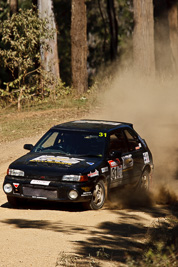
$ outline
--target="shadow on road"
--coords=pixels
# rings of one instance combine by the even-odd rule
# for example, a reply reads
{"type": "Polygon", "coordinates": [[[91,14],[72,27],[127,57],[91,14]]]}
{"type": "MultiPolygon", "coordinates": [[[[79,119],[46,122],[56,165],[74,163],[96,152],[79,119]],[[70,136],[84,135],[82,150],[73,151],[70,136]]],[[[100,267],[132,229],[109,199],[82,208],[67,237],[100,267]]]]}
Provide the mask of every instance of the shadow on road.
{"type": "MultiPolygon", "coordinates": [[[[110,212],[115,214],[118,219],[118,222],[113,222],[108,220],[101,223],[95,227],[80,225],[80,221],[77,225],[72,224],[72,221],[67,224],[61,220],[54,222],[46,220],[37,220],[19,219],[13,218],[0,221],[6,224],[13,225],[17,228],[22,229],[26,228],[29,229],[38,229],[64,233],[68,235],[83,234],[84,238],[81,240],[71,241],[76,247],[77,253],[81,258],[88,257],[89,255],[97,260],[101,257],[101,261],[113,261],[118,263],[126,263],[129,257],[136,259],[141,258],[148,242],[151,235],[162,240],[165,233],[165,229],[168,229],[169,225],[165,218],[169,214],[178,216],[177,212],[178,203],[173,206],[159,206],[148,208],[142,208],[122,210],[110,210],[110,212]],[[149,217],[146,217],[143,221],[143,214],[151,215],[154,219],[149,221],[149,217]],[[161,229],[156,227],[161,225],[161,229]],[[156,223],[152,224],[154,220],[156,223]]],[[[177,236],[177,226],[168,231],[174,231],[177,236]]],[[[36,205],[33,209],[43,208],[42,206],[36,207],[36,205]]],[[[90,211],[86,212],[86,216],[90,216],[90,211]]],[[[165,242],[172,242],[170,239],[165,242]]],[[[109,210],[106,205],[105,209],[109,210]]],[[[6,209],[8,204],[6,203],[6,209]]]]}
{"type": "Polygon", "coordinates": [[[111,211],[118,215],[119,223],[114,223],[110,221],[104,222],[98,226],[95,231],[91,231],[89,234],[90,236],[87,240],[83,241],[78,241],[76,242],[79,247],[79,255],[90,255],[93,257],[97,257],[101,252],[102,260],[107,260],[109,259],[113,261],[125,263],[127,262],[128,258],[136,259],[137,261],[143,257],[143,253],[150,243],[155,242],[155,244],[160,241],[166,245],[164,246],[174,246],[178,248],[178,226],[177,221],[171,222],[167,218],[167,216],[171,218],[174,214],[178,219],[178,203],[173,206],[159,206],[152,208],[142,208],[137,210],[139,213],[137,216],[132,210],[127,210],[129,213],[115,210],[111,211]],[[139,214],[141,212],[151,215],[154,219],[150,221],[149,226],[144,226],[143,219],[139,214]]]}
{"type": "MultiPolygon", "coordinates": [[[[46,201],[35,201],[29,200],[31,201],[24,201],[20,203],[19,202],[19,207],[16,209],[23,209],[40,210],[55,210],[62,211],[77,212],[81,212],[85,211],[82,204],[80,203],[61,203],[46,201]]],[[[7,202],[1,205],[2,208],[12,209],[11,205],[7,202]]]]}
{"type": "MultiPolygon", "coordinates": [[[[71,221],[66,224],[61,220],[59,215],[59,221],[19,219],[13,218],[0,221],[2,223],[8,224],[20,229],[38,229],[64,233],[64,234],[69,235],[82,234],[83,238],[78,240],[72,241],[76,248],[77,254],[82,258],[90,256],[96,259],[101,258],[102,261],[112,261],[118,264],[122,263],[126,264],[129,257],[138,261],[142,257],[146,247],[150,243],[150,238],[155,242],[160,241],[169,246],[174,245],[178,247],[178,231],[177,222],[175,219],[167,220],[167,218],[178,218],[178,202],[177,198],[166,198],[166,203],[162,203],[159,205],[152,202],[152,195],[146,194],[137,197],[133,203],[133,195],[124,194],[125,198],[123,203],[123,196],[116,193],[109,201],[108,201],[103,209],[110,213],[114,214],[118,221],[119,222],[113,222],[109,220],[105,221],[94,227],[86,226],[84,219],[80,225],[80,220],[75,226],[71,221]]],[[[81,205],[77,203],[54,203],[41,201],[35,202],[26,203],[19,209],[44,210],[55,210],[59,211],[76,212],[83,212],[83,216],[93,216],[93,212],[85,211],[81,205]]],[[[7,209],[11,208],[8,203],[4,203],[1,207],[7,209]]],[[[164,195],[167,193],[163,190],[162,194],[164,195]]]]}

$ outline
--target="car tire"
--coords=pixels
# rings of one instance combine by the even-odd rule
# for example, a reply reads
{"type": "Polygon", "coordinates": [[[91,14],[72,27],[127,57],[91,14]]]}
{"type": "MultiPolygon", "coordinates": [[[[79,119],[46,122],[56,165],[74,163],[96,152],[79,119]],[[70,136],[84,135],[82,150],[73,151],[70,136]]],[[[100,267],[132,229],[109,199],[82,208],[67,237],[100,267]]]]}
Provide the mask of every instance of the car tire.
{"type": "Polygon", "coordinates": [[[96,184],[94,189],[93,192],[92,198],[90,202],[84,203],[84,207],[91,210],[97,210],[102,208],[105,202],[106,196],[106,191],[104,182],[101,180],[99,180],[96,184]]]}
{"type": "Polygon", "coordinates": [[[19,204],[19,202],[17,198],[12,196],[7,196],[7,199],[9,203],[12,208],[17,208],[19,204]]]}
{"type": "Polygon", "coordinates": [[[151,190],[150,189],[150,174],[148,170],[144,170],[141,176],[141,178],[139,184],[139,189],[147,191],[151,190]]]}

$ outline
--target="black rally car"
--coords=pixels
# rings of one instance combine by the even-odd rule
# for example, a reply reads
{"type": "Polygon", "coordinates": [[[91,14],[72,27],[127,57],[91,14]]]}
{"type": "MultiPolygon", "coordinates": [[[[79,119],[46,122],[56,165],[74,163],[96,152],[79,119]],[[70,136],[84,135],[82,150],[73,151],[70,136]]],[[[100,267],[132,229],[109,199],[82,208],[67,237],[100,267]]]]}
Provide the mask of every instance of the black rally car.
{"type": "Polygon", "coordinates": [[[8,171],[3,184],[3,188],[9,202],[13,206],[17,206],[19,202],[28,199],[40,199],[62,202],[84,202],[87,207],[91,209],[100,209],[104,204],[108,192],[113,191],[109,189],[117,187],[122,187],[129,184],[149,189],[152,175],[153,163],[151,153],[146,143],[134,130],[132,124],[112,121],[90,120],[80,120],[63,123],[53,127],[39,140],[35,146],[28,144],[24,145],[25,149],[30,150],[30,152],[10,164],[8,171]]]}

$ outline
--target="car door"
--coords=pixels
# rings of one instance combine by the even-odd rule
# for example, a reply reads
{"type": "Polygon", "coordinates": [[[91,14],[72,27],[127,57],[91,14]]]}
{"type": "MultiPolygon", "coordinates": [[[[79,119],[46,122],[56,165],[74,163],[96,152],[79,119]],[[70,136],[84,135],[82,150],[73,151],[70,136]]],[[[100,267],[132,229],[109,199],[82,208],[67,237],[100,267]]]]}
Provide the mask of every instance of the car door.
{"type": "Polygon", "coordinates": [[[144,150],[142,144],[139,139],[137,135],[132,129],[128,128],[126,129],[125,127],[124,132],[124,133],[126,137],[128,146],[129,154],[132,155],[133,163],[132,178],[130,181],[131,183],[136,181],[140,179],[144,164],[143,158],[143,154],[144,150]]]}
{"type": "Polygon", "coordinates": [[[119,185],[123,185],[129,183],[129,182],[133,176],[133,160],[132,155],[129,150],[127,141],[126,136],[121,128],[119,130],[112,132],[109,137],[108,154],[108,161],[110,168],[110,188],[115,187],[119,185]]]}

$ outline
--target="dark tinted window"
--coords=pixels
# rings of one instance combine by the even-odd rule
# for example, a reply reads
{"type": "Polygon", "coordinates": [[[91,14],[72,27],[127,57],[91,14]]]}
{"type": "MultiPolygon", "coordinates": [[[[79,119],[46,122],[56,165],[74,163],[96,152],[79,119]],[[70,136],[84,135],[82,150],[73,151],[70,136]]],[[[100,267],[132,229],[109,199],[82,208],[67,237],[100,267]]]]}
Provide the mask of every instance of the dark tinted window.
{"type": "Polygon", "coordinates": [[[109,152],[114,151],[118,151],[127,152],[128,150],[128,149],[125,136],[123,132],[124,131],[118,131],[110,135],[109,152]]]}
{"type": "Polygon", "coordinates": [[[137,136],[133,131],[129,130],[124,130],[124,132],[126,136],[128,142],[129,150],[129,151],[133,151],[138,150],[141,148],[140,143],[137,136]]]}
{"type": "Polygon", "coordinates": [[[94,133],[86,132],[78,131],[80,132],[69,131],[51,130],[42,138],[34,148],[33,151],[36,152],[40,152],[42,151],[62,154],[66,155],[70,154],[71,155],[80,155],[85,156],[89,155],[92,156],[101,157],[104,155],[106,139],[104,135],[101,138],[101,133],[94,133]]]}

